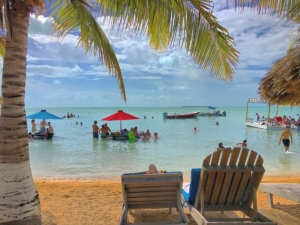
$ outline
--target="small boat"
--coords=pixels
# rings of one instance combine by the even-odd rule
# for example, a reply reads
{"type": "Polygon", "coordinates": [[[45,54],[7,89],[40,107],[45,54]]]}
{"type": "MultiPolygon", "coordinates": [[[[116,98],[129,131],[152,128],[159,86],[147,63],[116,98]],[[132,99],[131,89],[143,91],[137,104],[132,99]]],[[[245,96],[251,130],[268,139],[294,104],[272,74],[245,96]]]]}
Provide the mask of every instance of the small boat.
{"type": "Polygon", "coordinates": [[[35,139],[52,139],[52,138],[54,135],[54,133],[50,133],[46,135],[48,136],[45,136],[45,133],[42,133],[39,132],[32,134],[32,138],[35,139]]]}
{"type": "Polygon", "coordinates": [[[219,111],[215,111],[213,112],[202,112],[201,114],[201,112],[197,115],[200,116],[215,117],[220,117],[224,116],[222,117],[226,116],[226,111],[223,111],[222,113],[219,111]]]}
{"type": "Polygon", "coordinates": [[[216,109],[216,108],[212,106],[208,106],[208,109],[214,109],[212,110],[216,109]]]}
{"type": "Polygon", "coordinates": [[[199,112],[195,112],[184,114],[178,114],[168,115],[168,113],[164,112],[163,114],[163,118],[166,119],[185,119],[192,118],[196,118],[197,116],[200,112],[198,111],[199,112]]]}

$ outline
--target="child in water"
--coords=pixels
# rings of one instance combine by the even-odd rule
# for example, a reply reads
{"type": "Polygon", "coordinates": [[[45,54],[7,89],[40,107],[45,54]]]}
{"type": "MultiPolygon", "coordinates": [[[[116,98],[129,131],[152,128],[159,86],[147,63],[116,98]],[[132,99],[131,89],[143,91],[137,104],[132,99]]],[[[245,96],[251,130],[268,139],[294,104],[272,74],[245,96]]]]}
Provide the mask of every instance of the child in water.
{"type": "Polygon", "coordinates": [[[247,140],[242,141],[244,142],[238,143],[237,142],[236,146],[241,145],[242,147],[246,147],[247,145],[247,140]]]}

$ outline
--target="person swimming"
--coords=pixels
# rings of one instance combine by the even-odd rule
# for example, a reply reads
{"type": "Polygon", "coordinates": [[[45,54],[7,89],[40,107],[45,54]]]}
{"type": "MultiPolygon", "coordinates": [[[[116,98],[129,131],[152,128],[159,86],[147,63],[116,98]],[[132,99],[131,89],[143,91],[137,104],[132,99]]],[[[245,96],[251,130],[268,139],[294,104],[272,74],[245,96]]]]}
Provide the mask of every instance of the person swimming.
{"type": "Polygon", "coordinates": [[[244,142],[238,143],[237,142],[236,146],[241,145],[242,147],[246,147],[247,145],[247,140],[242,141],[244,142]]]}

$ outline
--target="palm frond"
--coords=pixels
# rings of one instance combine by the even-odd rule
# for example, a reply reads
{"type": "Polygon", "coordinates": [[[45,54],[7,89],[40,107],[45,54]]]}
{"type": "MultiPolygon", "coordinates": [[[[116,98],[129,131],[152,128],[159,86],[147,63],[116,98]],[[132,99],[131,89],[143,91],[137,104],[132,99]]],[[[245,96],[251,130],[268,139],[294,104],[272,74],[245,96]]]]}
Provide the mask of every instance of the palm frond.
{"type": "Polygon", "coordinates": [[[295,35],[295,38],[294,36],[291,42],[290,41],[289,48],[287,49],[291,50],[289,49],[295,48],[299,46],[300,46],[300,26],[297,31],[298,33],[299,34],[295,35]]]}
{"type": "Polygon", "coordinates": [[[287,20],[297,22],[295,23],[300,23],[300,1],[296,1],[299,3],[296,4],[289,10],[288,11],[284,16],[287,20]]]}
{"type": "Polygon", "coordinates": [[[5,43],[5,37],[0,36],[0,55],[3,59],[4,58],[5,52],[5,45],[6,41],[5,43]]]}
{"type": "Polygon", "coordinates": [[[255,9],[257,10],[259,14],[278,14],[281,18],[285,18],[291,21],[300,22],[299,19],[300,1],[298,0],[235,0],[235,4],[236,8],[238,8],[242,10],[246,7],[250,7],[251,9],[255,9]]]}
{"type": "Polygon", "coordinates": [[[120,67],[115,53],[104,32],[99,25],[91,13],[92,8],[83,0],[75,0],[69,1],[63,0],[65,1],[59,1],[53,2],[51,9],[54,16],[54,22],[52,26],[53,31],[60,40],[64,39],[66,35],[70,33],[71,31],[78,30],[80,33],[78,41],[78,45],[81,44],[85,48],[86,52],[91,52],[100,59],[101,63],[105,65],[110,74],[116,75],[123,100],[126,102],[126,96],[124,84],[120,67]]]}
{"type": "Polygon", "coordinates": [[[146,0],[121,0],[89,0],[96,4],[95,8],[99,9],[99,13],[104,16],[109,21],[112,28],[116,28],[120,34],[130,31],[133,36],[143,33],[148,35],[150,45],[156,50],[163,50],[177,42],[180,46],[184,46],[187,52],[192,56],[196,63],[211,75],[221,79],[227,80],[233,78],[234,70],[238,62],[238,52],[234,47],[234,41],[229,35],[228,31],[223,27],[218,24],[217,18],[212,15],[212,0],[185,0],[164,0],[160,1],[146,0]]]}

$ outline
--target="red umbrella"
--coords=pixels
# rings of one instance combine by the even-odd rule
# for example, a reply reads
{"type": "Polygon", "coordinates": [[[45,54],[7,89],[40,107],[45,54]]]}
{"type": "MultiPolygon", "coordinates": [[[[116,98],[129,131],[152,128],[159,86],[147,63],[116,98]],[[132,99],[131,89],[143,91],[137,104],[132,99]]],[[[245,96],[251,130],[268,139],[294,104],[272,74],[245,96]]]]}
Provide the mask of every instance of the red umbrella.
{"type": "Polygon", "coordinates": [[[104,121],[113,121],[120,120],[120,130],[122,130],[122,120],[132,120],[139,119],[139,118],[130,114],[126,113],[121,110],[118,110],[118,112],[107,117],[101,120],[104,121]]]}

